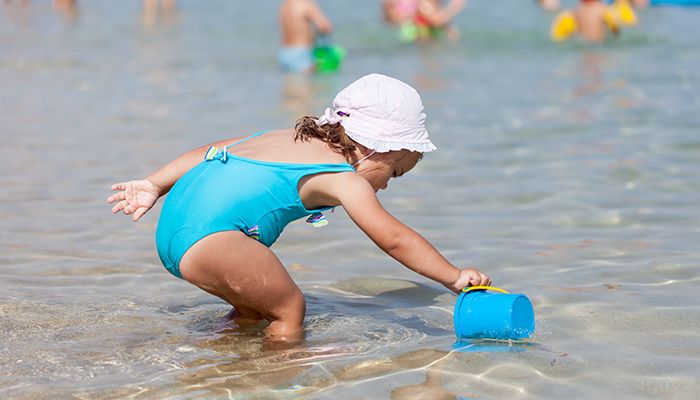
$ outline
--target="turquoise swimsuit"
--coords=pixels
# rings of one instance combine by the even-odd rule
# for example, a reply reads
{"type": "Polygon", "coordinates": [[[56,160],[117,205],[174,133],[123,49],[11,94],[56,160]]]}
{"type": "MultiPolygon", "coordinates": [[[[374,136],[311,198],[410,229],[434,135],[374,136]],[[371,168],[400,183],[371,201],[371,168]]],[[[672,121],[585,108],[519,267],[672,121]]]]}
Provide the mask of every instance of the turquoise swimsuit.
{"type": "Polygon", "coordinates": [[[187,250],[204,237],[220,231],[240,231],[269,247],[275,242],[287,224],[304,216],[313,215],[318,222],[318,212],[331,208],[327,207],[317,210],[307,210],[298,195],[298,180],[308,175],[330,172],[355,172],[354,168],[348,164],[296,164],[260,161],[236,156],[227,152],[227,148],[264,133],[260,132],[225,147],[220,151],[214,147],[210,148],[204,160],[181,177],[171,189],[163,205],[156,234],[156,244],[160,259],[167,270],[176,276],[182,278],[179,269],[180,262],[187,250]]]}

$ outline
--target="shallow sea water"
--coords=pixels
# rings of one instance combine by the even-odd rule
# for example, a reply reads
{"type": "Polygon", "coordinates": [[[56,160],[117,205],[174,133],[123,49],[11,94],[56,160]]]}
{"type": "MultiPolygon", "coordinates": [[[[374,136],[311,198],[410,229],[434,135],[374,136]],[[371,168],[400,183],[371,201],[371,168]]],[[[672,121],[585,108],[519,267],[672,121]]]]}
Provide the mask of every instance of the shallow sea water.
{"type": "Polygon", "coordinates": [[[608,45],[551,44],[546,36],[550,17],[524,1],[472,2],[456,23],[463,35],[460,42],[412,46],[399,44],[394,31],[382,25],[376,1],[320,2],[336,24],[335,39],[348,50],[349,57],[339,74],[313,77],[283,76],[276,67],[276,2],[180,1],[175,17],[143,18],[140,2],[79,1],[79,12],[73,20],[54,12],[48,2],[5,1],[0,7],[0,282],[0,397],[21,399],[338,398],[635,398],[696,399],[700,390],[700,180],[700,69],[700,8],[655,8],[640,13],[642,24],[608,45]],[[111,215],[104,201],[113,181],[142,177],[180,153],[213,140],[291,125],[300,114],[320,114],[340,88],[369,72],[385,72],[415,85],[424,98],[430,132],[440,151],[427,155],[414,172],[396,181],[380,197],[390,211],[423,234],[458,265],[476,265],[491,274],[497,285],[532,298],[538,328],[530,342],[485,344],[453,352],[452,308],[456,298],[438,285],[408,271],[375,248],[338,208],[322,231],[298,222],[289,226],[274,248],[308,297],[305,343],[286,349],[264,341],[258,328],[236,329],[223,320],[230,307],[167,273],[160,264],[154,246],[157,208],[137,224],[111,215]]]}

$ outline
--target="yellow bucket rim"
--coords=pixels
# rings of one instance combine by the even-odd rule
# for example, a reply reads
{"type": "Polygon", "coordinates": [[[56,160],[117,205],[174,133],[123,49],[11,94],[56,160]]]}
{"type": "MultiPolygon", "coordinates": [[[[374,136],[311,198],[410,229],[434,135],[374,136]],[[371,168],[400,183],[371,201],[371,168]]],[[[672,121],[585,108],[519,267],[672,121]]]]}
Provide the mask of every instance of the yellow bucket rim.
{"type": "Polygon", "coordinates": [[[509,294],[509,292],[503,289],[497,287],[489,286],[472,286],[470,287],[466,287],[462,289],[462,292],[466,293],[475,290],[490,290],[506,294],[509,294]]]}

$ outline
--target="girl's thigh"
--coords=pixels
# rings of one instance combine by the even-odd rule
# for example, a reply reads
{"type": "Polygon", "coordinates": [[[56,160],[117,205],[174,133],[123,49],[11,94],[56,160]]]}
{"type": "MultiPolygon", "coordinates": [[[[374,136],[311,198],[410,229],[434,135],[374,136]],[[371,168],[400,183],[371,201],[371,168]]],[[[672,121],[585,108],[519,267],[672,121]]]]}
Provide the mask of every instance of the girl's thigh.
{"type": "Polygon", "coordinates": [[[244,313],[253,311],[269,321],[286,320],[298,320],[303,321],[305,308],[303,295],[275,254],[267,247],[239,231],[224,231],[207,236],[190,248],[181,260],[180,270],[184,279],[206,291],[220,297],[244,313]]]}

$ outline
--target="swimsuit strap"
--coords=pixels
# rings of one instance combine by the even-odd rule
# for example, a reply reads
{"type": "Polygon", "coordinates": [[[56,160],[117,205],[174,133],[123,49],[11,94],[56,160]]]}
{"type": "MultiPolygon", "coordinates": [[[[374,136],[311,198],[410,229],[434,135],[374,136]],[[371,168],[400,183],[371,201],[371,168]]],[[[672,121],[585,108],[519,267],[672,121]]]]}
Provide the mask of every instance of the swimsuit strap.
{"type": "Polygon", "coordinates": [[[211,145],[206,152],[204,158],[205,161],[210,161],[214,159],[219,159],[225,163],[228,159],[228,153],[227,149],[238,144],[253,138],[261,135],[267,131],[262,131],[239,140],[231,144],[225,146],[220,150],[215,146],[211,145]]]}
{"type": "Polygon", "coordinates": [[[239,140],[233,143],[226,146],[225,147],[225,148],[232,147],[248,140],[254,138],[263,134],[267,132],[268,131],[262,131],[260,132],[259,132],[239,140]]]}

